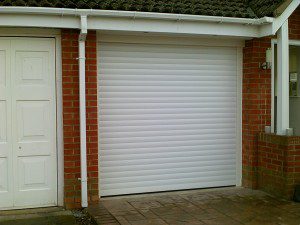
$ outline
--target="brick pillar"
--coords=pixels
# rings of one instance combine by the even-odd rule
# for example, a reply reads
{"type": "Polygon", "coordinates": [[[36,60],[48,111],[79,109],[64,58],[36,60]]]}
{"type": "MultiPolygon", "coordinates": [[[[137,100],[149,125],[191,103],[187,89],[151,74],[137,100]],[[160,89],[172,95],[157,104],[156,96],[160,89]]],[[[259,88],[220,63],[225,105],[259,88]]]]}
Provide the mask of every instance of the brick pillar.
{"type": "Polygon", "coordinates": [[[265,62],[266,50],[271,47],[271,42],[269,38],[265,38],[261,39],[254,39],[246,42],[244,50],[243,77],[243,85],[242,124],[242,136],[243,140],[242,147],[243,155],[242,159],[243,169],[243,186],[253,188],[257,188],[257,174],[258,156],[257,152],[258,150],[257,141],[258,133],[264,131],[264,127],[271,124],[271,70],[266,70],[260,69],[260,63],[265,62]]]}
{"type": "MultiPolygon", "coordinates": [[[[79,208],[81,205],[81,185],[79,180],[80,176],[80,140],[79,105],[79,81],[78,52],[78,37],[79,31],[75,30],[62,30],[62,71],[63,105],[63,120],[64,142],[64,190],[65,204],[66,208],[79,208]]],[[[96,33],[89,31],[86,42],[86,95],[87,117],[87,150],[88,182],[89,200],[98,200],[98,137],[97,104],[97,78],[96,33]]]]}

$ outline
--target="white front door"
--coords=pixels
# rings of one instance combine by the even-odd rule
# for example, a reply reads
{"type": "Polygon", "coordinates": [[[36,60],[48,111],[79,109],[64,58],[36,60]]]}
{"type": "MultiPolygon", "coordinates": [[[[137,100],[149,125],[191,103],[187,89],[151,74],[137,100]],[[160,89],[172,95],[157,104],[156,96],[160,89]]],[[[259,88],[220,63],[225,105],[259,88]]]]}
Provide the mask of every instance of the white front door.
{"type": "Polygon", "coordinates": [[[0,90],[0,121],[1,125],[0,132],[0,174],[0,208],[17,208],[36,207],[53,206],[57,204],[57,185],[56,118],[55,77],[55,42],[53,39],[39,38],[16,38],[12,39],[1,39],[0,42],[0,90]]]}

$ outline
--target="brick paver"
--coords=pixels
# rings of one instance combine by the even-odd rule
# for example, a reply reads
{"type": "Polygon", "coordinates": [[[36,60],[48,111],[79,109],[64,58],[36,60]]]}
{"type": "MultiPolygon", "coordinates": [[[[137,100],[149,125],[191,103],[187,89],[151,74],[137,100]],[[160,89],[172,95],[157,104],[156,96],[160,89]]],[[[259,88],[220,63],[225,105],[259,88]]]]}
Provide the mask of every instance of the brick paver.
{"type": "Polygon", "coordinates": [[[300,203],[296,203],[277,199],[263,192],[259,191],[241,188],[223,188],[215,189],[175,192],[118,197],[102,198],[99,204],[90,206],[87,210],[95,219],[100,224],[111,225],[116,224],[127,225],[225,225],[238,225],[242,224],[249,225],[300,225],[300,203]]]}

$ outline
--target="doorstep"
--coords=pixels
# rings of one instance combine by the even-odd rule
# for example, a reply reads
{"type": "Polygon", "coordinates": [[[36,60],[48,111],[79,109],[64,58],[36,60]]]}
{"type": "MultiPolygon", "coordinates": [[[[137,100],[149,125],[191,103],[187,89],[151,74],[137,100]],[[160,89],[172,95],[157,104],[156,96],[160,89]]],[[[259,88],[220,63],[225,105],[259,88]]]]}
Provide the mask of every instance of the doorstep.
{"type": "Polygon", "coordinates": [[[53,217],[60,216],[72,216],[73,218],[72,212],[64,209],[65,208],[59,207],[49,207],[45,208],[38,208],[30,209],[12,210],[8,210],[0,211],[0,224],[6,221],[10,221],[23,220],[31,219],[55,216],[53,217]]]}

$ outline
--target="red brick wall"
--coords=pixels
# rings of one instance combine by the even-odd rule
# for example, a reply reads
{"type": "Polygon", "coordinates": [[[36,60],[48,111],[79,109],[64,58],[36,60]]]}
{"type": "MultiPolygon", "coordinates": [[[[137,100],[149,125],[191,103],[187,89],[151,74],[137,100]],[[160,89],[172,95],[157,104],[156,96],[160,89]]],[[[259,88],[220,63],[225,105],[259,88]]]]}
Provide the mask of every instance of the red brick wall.
{"type": "MultiPolygon", "coordinates": [[[[261,38],[259,39],[253,39],[245,42],[243,70],[243,91],[242,128],[243,132],[242,136],[243,140],[242,146],[243,156],[243,186],[253,188],[257,188],[258,182],[258,134],[264,131],[264,127],[271,124],[271,70],[263,70],[259,68],[260,63],[264,62],[266,49],[271,47],[271,38],[261,38]]],[[[289,19],[289,27],[290,39],[296,39],[300,40],[300,8],[298,8],[289,19]]]]}
{"type": "MultiPolygon", "coordinates": [[[[78,36],[79,32],[76,30],[62,30],[62,76],[63,98],[63,120],[64,142],[64,188],[65,206],[68,208],[80,207],[81,195],[81,188],[79,179],[80,177],[80,143],[79,108],[79,91],[78,50],[78,36]]],[[[88,34],[86,42],[86,96],[87,118],[87,153],[88,175],[88,182],[89,200],[98,200],[98,137],[97,114],[97,66],[96,43],[96,33],[91,30],[88,34]]]]}
{"type": "Polygon", "coordinates": [[[278,196],[282,198],[291,199],[293,196],[295,185],[300,184],[300,137],[291,137],[260,133],[258,141],[258,188],[263,190],[274,195],[278,196]]]}
{"type": "Polygon", "coordinates": [[[298,8],[292,15],[289,19],[289,38],[292,39],[296,40],[300,40],[300,7],[298,7],[298,8]]]}
{"type": "Polygon", "coordinates": [[[254,188],[256,188],[257,172],[257,134],[263,131],[265,126],[271,124],[271,71],[260,69],[260,63],[265,62],[266,49],[271,47],[271,43],[270,38],[266,38],[262,39],[255,39],[248,41],[246,41],[244,51],[243,76],[243,86],[242,123],[243,121],[242,128],[243,132],[242,137],[242,146],[243,182],[243,186],[254,188]]]}

